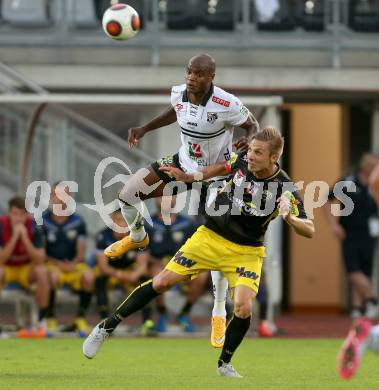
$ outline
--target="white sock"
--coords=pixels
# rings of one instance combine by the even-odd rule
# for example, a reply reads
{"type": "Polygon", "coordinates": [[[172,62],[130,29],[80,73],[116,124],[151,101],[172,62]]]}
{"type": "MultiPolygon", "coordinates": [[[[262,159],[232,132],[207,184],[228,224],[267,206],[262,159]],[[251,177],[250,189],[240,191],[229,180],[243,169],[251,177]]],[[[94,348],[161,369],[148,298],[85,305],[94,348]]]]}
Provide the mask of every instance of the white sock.
{"type": "Polygon", "coordinates": [[[121,212],[124,218],[128,225],[130,232],[131,239],[136,242],[141,241],[145,238],[146,232],[144,228],[143,219],[141,215],[135,207],[126,205],[123,201],[119,201],[120,209],[121,207],[121,212]]]}
{"type": "Polygon", "coordinates": [[[370,337],[370,341],[368,347],[370,349],[374,350],[375,352],[379,352],[379,325],[378,325],[371,327],[370,337]]]}
{"type": "Polygon", "coordinates": [[[217,271],[211,271],[212,281],[213,285],[214,303],[212,313],[212,317],[219,316],[226,317],[226,298],[228,286],[227,280],[221,272],[217,271]]]}

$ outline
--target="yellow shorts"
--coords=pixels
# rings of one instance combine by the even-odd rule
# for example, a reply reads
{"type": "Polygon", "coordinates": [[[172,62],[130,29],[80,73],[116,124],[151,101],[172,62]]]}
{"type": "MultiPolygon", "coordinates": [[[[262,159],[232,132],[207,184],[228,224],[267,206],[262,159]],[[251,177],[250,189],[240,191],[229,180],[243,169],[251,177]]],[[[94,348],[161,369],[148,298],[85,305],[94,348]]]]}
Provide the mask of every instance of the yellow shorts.
{"type": "Polygon", "coordinates": [[[50,263],[49,266],[50,271],[58,274],[58,287],[61,287],[66,284],[70,286],[74,290],[80,290],[82,286],[82,276],[85,271],[90,268],[84,263],[80,263],[76,264],[74,271],[69,272],[65,272],[61,271],[58,267],[50,263]]]}
{"type": "Polygon", "coordinates": [[[5,266],[4,284],[12,283],[14,282],[20,284],[23,288],[28,289],[30,288],[30,283],[29,279],[31,270],[32,268],[31,264],[24,264],[26,265],[14,266],[5,266]]]}
{"type": "Polygon", "coordinates": [[[258,292],[262,266],[265,255],[265,246],[256,247],[241,245],[232,242],[217,234],[204,226],[200,226],[192,236],[180,249],[167,265],[165,269],[181,275],[190,275],[192,279],[196,278],[199,273],[210,270],[217,270],[222,271],[228,281],[230,287],[233,288],[239,285],[244,285],[252,289],[253,291],[258,292]]]}

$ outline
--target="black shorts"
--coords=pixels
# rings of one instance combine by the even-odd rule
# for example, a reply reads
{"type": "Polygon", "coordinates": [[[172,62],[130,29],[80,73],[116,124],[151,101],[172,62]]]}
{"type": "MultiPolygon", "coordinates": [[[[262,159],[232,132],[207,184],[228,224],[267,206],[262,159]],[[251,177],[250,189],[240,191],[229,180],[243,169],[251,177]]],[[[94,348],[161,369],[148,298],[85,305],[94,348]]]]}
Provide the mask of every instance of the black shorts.
{"type": "Polygon", "coordinates": [[[355,240],[347,239],[342,243],[342,249],[345,266],[347,273],[358,272],[364,273],[367,277],[371,278],[372,275],[373,261],[375,250],[375,240],[361,239],[363,240],[353,239],[355,240]]]}
{"type": "MultiPolygon", "coordinates": [[[[177,152],[176,154],[172,155],[166,156],[152,163],[151,167],[158,177],[162,179],[166,183],[171,182],[176,180],[164,172],[159,170],[160,167],[165,166],[171,166],[179,168],[183,171],[179,161],[179,156],[177,152]]],[[[208,181],[206,182],[202,182],[201,190],[200,195],[199,212],[200,216],[205,214],[205,208],[207,197],[207,191],[210,184],[214,182],[208,181]]],[[[192,183],[185,183],[188,191],[192,189],[192,183]]],[[[174,191],[174,196],[178,193],[174,191]]]]}

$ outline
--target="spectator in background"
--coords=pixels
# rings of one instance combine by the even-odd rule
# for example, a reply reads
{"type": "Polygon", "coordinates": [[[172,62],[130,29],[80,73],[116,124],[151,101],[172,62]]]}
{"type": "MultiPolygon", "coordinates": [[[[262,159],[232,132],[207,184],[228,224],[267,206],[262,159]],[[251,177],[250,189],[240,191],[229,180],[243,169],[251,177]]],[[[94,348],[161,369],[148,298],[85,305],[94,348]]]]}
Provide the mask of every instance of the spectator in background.
{"type": "Polygon", "coordinates": [[[37,332],[41,336],[45,336],[47,333],[45,318],[49,301],[50,287],[48,271],[45,265],[45,251],[43,247],[43,236],[41,230],[33,221],[26,211],[24,198],[16,196],[9,200],[9,211],[8,215],[0,217],[0,286],[10,283],[16,282],[25,289],[30,290],[31,286],[36,285],[34,290],[36,302],[39,309],[39,323],[37,332]]]}
{"type": "MultiPolygon", "coordinates": [[[[153,227],[145,226],[150,239],[150,246],[143,254],[149,261],[151,269],[151,274],[154,276],[163,270],[168,261],[174,256],[177,251],[196,230],[197,226],[189,218],[173,212],[176,202],[176,197],[166,196],[154,199],[156,200],[157,213],[152,217],[153,223],[153,227]]],[[[177,317],[178,322],[186,332],[194,332],[194,327],[190,318],[189,314],[193,306],[202,294],[208,279],[208,274],[204,273],[194,280],[184,286],[186,300],[177,317]]],[[[157,309],[159,314],[159,320],[157,326],[159,332],[166,332],[168,319],[167,310],[164,299],[164,295],[159,295],[156,300],[157,309]]]]}
{"type": "MultiPolygon", "coordinates": [[[[379,325],[372,326],[372,324],[370,320],[366,318],[358,318],[353,324],[338,354],[337,367],[339,374],[343,379],[351,379],[356,373],[366,352],[370,350],[377,352],[379,352],[379,325]]],[[[370,193],[372,194],[376,202],[377,206],[379,206],[379,160],[370,174],[368,180],[370,193]]],[[[379,221],[377,220],[372,229],[379,233],[379,221]]]]}
{"type": "MultiPolygon", "coordinates": [[[[148,272],[148,258],[134,250],[130,251],[118,258],[112,259],[108,259],[104,254],[104,249],[113,243],[125,237],[129,233],[119,233],[107,227],[99,233],[96,242],[96,262],[97,266],[96,271],[96,294],[99,313],[101,318],[106,318],[109,314],[108,289],[121,286],[129,293],[139,284],[145,282],[151,278],[148,272]]],[[[140,332],[144,336],[152,336],[156,335],[154,324],[151,318],[151,304],[142,309],[143,325],[140,332]]],[[[127,228],[126,222],[122,216],[120,208],[112,213],[112,217],[113,223],[121,228],[127,228]]]]}
{"type": "Polygon", "coordinates": [[[364,315],[372,318],[378,316],[378,309],[377,300],[374,294],[371,281],[373,262],[376,240],[372,225],[377,217],[377,206],[369,190],[368,183],[369,177],[379,160],[378,156],[367,153],[361,157],[359,169],[351,175],[343,177],[341,181],[349,181],[357,187],[355,192],[353,186],[348,184],[344,189],[344,193],[352,199],[354,208],[351,214],[346,216],[336,217],[331,213],[331,202],[336,198],[336,194],[330,191],[327,202],[323,207],[324,212],[333,234],[342,244],[342,251],[346,270],[350,282],[352,286],[352,308],[351,317],[358,317],[364,315]]]}
{"type": "Polygon", "coordinates": [[[77,318],[74,324],[69,328],[78,331],[80,336],[85,336],[88,332],[89,326],[85,318],[86,313],[89,306],[94,288],[95,280],[94,274],[85,262],[86,244],[86,228],[85,223],[81,217],[76,213],[69,215],[62,215],[59,209],[67,214],[70,214],[67,204],[67,199],[69,195],[69,191],[68,187],[62,184],[55,184],[52,189],[51,202],[52,208],[43,215],[43,227],[46,240],[46,253],[49,265],[49,271],[53,290],[51,292],[48,316],[49,317],[48,324],[50,330],[56,330],[55,309],[55,289],[67,284],[75,291],[79,293],[79,307],[77,313],[77,318]]]}
{"type": "Polygon", "coordinates": [[[260,337],[274,337],[274,329],[271,328],[270,324],[267,319],[268,303],[268,294],[267,281],[265,276],[264,278],[264,273],[262,272],[261,282],[259,288],[258,293],[256,298],[259,304],[259,318],[258,333],[260,337]]]}

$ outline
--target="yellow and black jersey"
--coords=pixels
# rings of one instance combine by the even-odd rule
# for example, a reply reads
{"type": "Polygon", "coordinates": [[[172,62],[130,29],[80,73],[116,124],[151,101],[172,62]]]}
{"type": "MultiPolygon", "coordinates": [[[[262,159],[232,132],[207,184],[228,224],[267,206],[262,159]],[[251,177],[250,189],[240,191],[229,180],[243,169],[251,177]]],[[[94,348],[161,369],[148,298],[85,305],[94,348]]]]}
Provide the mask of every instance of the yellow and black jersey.
{"type": "Polygon", "coordinates": [[[297,209],[296,215],[300,218],[307,218],[301,198],[294,184],[286,173],[278,165],[277,170],[272,176],[264,179],[258,179],[248,169],[246,152],[238,155],[233,155],[230,161],[230,169],[231,175],[226,186],[218,193],[212,210],[208,209],[205,226],[227,239],[241,245],[259,246],[263,245],[264,235],[270,222],[278,216],[279,197],[286,191],[290,191],[293,195],[293,208],[297,209]]]}

